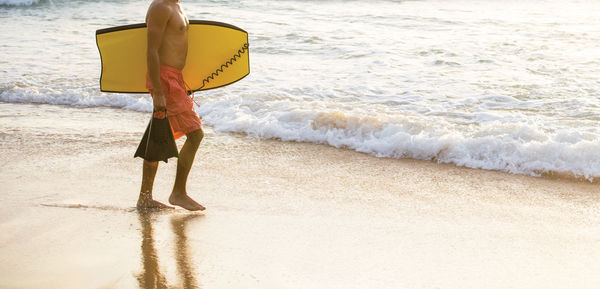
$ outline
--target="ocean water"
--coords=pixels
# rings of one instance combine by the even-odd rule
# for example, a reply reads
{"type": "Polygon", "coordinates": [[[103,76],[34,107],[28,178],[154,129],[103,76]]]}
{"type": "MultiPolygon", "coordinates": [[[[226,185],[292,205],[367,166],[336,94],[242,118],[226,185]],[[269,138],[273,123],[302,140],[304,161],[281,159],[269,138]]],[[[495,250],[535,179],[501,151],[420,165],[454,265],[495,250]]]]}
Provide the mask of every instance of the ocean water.
{"type": "MultiPolygon", "coordinates": [[[[468,167],[531,175],[565,173],[591,180],[600,176],[600,32],[600,2],[549,0],[519,1],[480,1],[472,0],[440,1],[308,1],[280,0],[216,1],[182,0],[182,6],[190,19],[214,20],[233,24],[249,32],[251,74],[243,80],[229,86],[196,94],[197,111],[205,124],[221,132],[239,132],[254,137],[320,143],[382,157],[422,159],[468,167]]],[[[109,94],[99,92],[100,61],[95,42],[95,30],[112,26],[143,22],[150,0],[0,0],[0,101],[11,103],[41,103],[74,106],[84,110],[88,107],[104,106],[143,112],[151,111],[151,97],[141,94],[109,94]]]]}

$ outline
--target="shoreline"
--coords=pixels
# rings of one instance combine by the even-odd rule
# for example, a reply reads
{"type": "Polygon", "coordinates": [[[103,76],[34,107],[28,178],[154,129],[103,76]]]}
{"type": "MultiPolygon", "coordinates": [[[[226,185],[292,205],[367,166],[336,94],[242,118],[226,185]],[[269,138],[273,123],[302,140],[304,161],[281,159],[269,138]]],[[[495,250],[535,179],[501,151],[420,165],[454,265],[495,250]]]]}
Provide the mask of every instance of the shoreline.
{"type": "MultiPolygon", "coordinates": [[[[311,144],[319,146],[324,146],[332,148],[366,155],[374,158],[404,161],[421,161],[430,163],[436,165],[449,165],[457,168],[461,168],[494,172],[503,173],[516,176],[525,176],[535,178],[566,181],[577,183],[581,183],[600,184],[600,176],[586,178],[585,176],[570,172],[545,171],[539,172],[535,172],[536,175],[530,174],[522,174],[507,172],[502,170],[475,168],[458,165],[453,163],[439,162],[435,160],[426,160],[411,158],[397,158],[385,156],[377,156],[369,153],[357,151],[351,148],[343,146],[338,147],[325,143],[317,143],[305,141],[297,141],[293,140],[287,141],[280,138],[257,138],[242,132],[225,132],[217,134],[224,135],[228,135],[255,141],[273,141],[287,143],[287,142],[305,144],[311,144]]],[[[24,103],[18,102],[16,103],[0,101],[0,105],[13,105],[40,106],[61,107],[67,109],[78,109],[111,110],[121,111],[124,108],[118,107],[94,106],[74,106],[66,104],[31,103],[24,103]]],[[[149,113],[133,110],[126,110],[127,113],[130,113],[147,116],[149,113]]],[[[203,124],[203,128],[209,128],[212,132],[212,127],[203,124]]]]}
{"type": "MultiPolygon", "coordinates": [[[[189,194],[208,208],[203,214],[191,213],[181,209],[141,215],[134,208],[141,177],[141,160],[132,157],[147,121],[146,115],[106,108],[85,109],[51,106],[0,104],[1,122],[5,130],[1,135],[0,160],[4,162],[0,176],[5,192],[3,199],[9,206],[0,213],[1,249],[0,279],[6,288],[134,288],[142,286],[141,280],[163,280],[165,285],[210,288],[482,288],[597,288],[599,284],[600,187],[594,184],[534,177],[466,168],[417,160],[377,158],[363,153],[316,144],[253,139],[242,135],[216,133],[208,127],[188,180],[189,194]]],[[[157,200],[166,200],[174,179],[176,161],[159,166],[154,193],[157,200]]]]}

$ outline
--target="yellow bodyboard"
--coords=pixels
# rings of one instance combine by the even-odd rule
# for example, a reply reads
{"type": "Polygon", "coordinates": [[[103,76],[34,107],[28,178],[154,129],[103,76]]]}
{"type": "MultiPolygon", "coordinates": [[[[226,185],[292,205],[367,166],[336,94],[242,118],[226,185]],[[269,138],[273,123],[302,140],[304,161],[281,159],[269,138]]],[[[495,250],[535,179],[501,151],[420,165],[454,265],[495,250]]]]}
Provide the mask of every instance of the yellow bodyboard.
{"type": "MultiPolygon", "coordinates": [[[[188,35],[188,53],[183,71],[184,80],[192,91],[205,90],[224,86],[237,81],[249,74],[249,45],[247,32],[235,26],[219,22],[196,20],[191,20],[188,35]]],[[[102,66],[102,71],[100,79],[100,89],[104,92],[135,93],[147,93],[146,82],[147,64],[146,60],[147,40],[147,32],[146,25],[142,23],[96,30],[96,41],[100,54],[102,66]]]]}

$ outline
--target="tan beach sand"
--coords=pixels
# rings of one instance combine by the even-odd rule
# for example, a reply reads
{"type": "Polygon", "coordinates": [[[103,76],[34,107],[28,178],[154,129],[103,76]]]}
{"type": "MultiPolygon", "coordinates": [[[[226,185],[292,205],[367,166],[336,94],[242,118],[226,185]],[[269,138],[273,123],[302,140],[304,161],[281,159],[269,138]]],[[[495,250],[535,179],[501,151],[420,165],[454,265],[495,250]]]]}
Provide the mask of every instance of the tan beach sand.
{"type": "MultiPolygon", "coordinates": [[[[141,214],[134,209],[141,177],[141,160],[132,157],[149,115],[106,108],[84,108],[0,103],[0,181],[4,208],[0,212],[0,288],[368,288],[600,288],[600,186],[596,184],[506,174],[411,160],[382,159],[351,151],[321,145],[265,140],[214,132],[208,127],[191,175],[187,190],[208,209],[203,215],[182,210],[141,214]]],[[[155,187],[155,197],[165,202],[172,186],[176,161],[160,165],[155,187]]]]}

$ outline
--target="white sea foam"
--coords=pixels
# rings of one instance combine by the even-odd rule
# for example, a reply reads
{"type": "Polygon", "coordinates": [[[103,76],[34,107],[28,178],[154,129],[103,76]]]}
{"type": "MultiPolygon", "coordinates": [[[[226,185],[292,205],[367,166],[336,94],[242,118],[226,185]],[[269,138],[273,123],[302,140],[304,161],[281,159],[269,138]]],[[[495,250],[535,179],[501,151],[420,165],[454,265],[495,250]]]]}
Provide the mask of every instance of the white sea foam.
{"type": "Polygon", "coordinates": [[[39,3],[41,1],[39,0],[0,0],[0,5],[15,6],[28,6],[39,3]]]}
{"type": "MultiPolygon", "coordinates": [[[[288,101],[273,101],[266,103],[259,98],[228,97],[220,100],[204,100],[200,107],[196,108],[204,123],[221,132],[241,132],[255,137],[325,144],[340,148],[347,148],[381,157],[422,159],[454,164],[467,167],[538,176],[544,173],[569,173],[592,180],[600,175],[600,139],[596,137],[584,137],[575,130],[564,130],[549,132],[534,123],[519,123],[491,120],[474,129],[462,130],[441,118],[421,117],[417,115],[388,117],[384,115],[370,116],[366,113],[350,113],[326,109],[304,108],[288,101]]],[[[104,94],[82,90],[61,92],[51,89],[43,89],[14,87],[0,93],[0,101],[16,103],[42,103],[79,106],[106,106],[146,112],[151,111],[151,99],[146,95],[124,94],[104,94]]]]}
{"type": "MultiPolygon", "coordinates": [[[[600,176],[600,139],[587,140],[575,133],[567,131],[548,133],[534,124],[522,123],[518,124],[493,121],[484,125],[475,133],[450,128],[450,124],[432,127],[431,122],[445,122],[440,119],[430,119],[416,117],[397,117],[392,119],[369,117],[338,112],[321,112],[309,109],[283,109],[258,113],[249,104],[240,99],[232,99],[228,101],[207,103],[197,110],[205,122],[213,126],[217,131],[230,132],[242,132],[262,138],[276,138],[281,140],[320,143],[342,148],[347,148],[381,157],[422,159],[481,169],[506,171],[512,173],[538,176],[544,173],[570,173],[590,179],[600,176]]],[[[279,104],[280,109],[286,106],[279,104]]]]}
{"type": "Polygon", "coordinates": [[[64,90],[58,90],[49,88],[23,87],[15,86],[0,93],[0,101],[15,103],[37,103],[78,106],[83,107],[90,107],[99,106],[120,108],[137,111],[146,111],[148,112],[152,110],[152,104],[151,99],[147,96],[135,94],[103,94],[99,93],[93,89],[89,90],[82,89],[64,90]]]}

